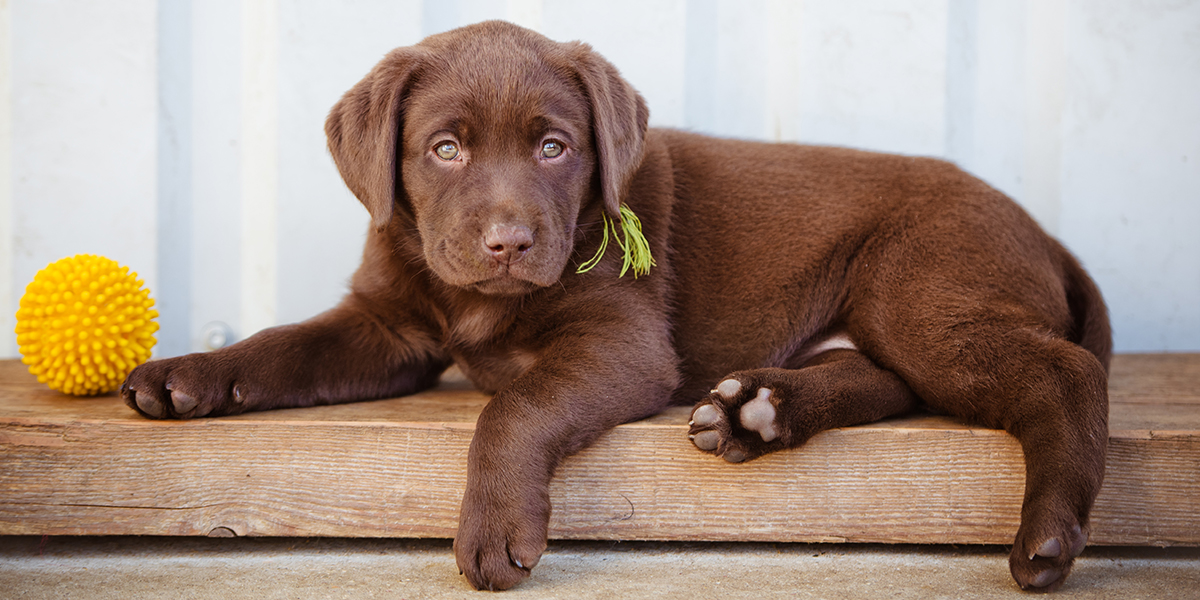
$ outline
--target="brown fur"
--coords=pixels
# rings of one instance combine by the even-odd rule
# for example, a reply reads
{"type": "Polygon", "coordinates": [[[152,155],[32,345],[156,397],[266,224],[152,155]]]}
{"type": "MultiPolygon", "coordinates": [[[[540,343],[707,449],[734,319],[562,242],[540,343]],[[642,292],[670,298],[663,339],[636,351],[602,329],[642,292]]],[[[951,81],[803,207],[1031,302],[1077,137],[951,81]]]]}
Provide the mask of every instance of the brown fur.
{"type": "Polygon", "coordinates": [[[549,482],[558,463],[616,425],[654,414],[672,402],[698,403],[692,430],[695,443],[733,462],[800,445],[822,429],[878,420],[922,405],[1012,433],[1021,442],[1027,461],[1026,496],[1009,566],[1022,587],[1047,590],[1060,586],[1087,537],[1089,510],[1102,482],[1107,434],[1106,374],[1111,344],[1106,311],[1097,289],[1073,258],[1008,198],[945,161],[842,149],[735,141],[648,128],[645,103],[608,63],[581,43],[560,44],[510,24],[489,22],[445,33],[391,53],[333,108],[327,123],[330,150],[347,184],[371,213],[372,228],[350,292],[338,307],[303,323],[266,330],[226,349],[147,363],[131,374],[121,392],[130,406],[154,418],[185,418],[404,395],[432,386],[452,361],[494,397],[481,414],[469,454],[468,479],[455,550],[460,567],[476,588],[507,589],[527,575],[546,546],[549,482]],[[619,277],[620,251],[614,247],[592,272],[575,272],[599,247],[603,213],[615,218],[622,202],[637,212],[658,264],[648,275],[619,277]],[[772,437],[751,425],[763,409],[774,416],[772,437]],[[553,159],[540,154],[546,140],[560,141],[567,150],[553,159]],[[434,150],[449,140],[460,152],[452,161],[441,160],[434,150]],[[732,377],[740,391],[728,394],[709,389],[732,377]],[[742,410],[758,393],[771,400],[742,410]]]}

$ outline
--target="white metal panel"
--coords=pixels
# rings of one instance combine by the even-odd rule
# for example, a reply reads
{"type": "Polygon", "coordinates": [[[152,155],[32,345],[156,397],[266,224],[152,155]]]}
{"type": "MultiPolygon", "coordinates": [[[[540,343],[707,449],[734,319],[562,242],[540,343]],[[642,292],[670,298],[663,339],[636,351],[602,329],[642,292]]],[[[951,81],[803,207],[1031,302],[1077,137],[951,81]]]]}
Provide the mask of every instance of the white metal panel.
{"type": "Polygon", "coordinates": [[[799,131],[803,141],[904,153],[943,156],[945,149],[946,56],[948,16],[946,1],[908,0],[881,2],[874,0],[846,0],[840,1],[806,2],[801,18],[800,41],[801,86],[799,112],[799,131]]]}
{"type": "Polygon", "coordinates": [[[157,165],[157,249],[158,285],[152,290],[159,313],[157,343],[153,351],[159,355],[174,355],[189,351],[190,309],[192,301],[191,270],[193,243],[192,232],[192,192],[191,165],[194,147],[192,133],[192,8],[190,2],[173,2],[160,5],[157,12],[158,50],[156,76],[158,100],[157,165]]]}
{"type": "Polygon", "coordinates": [[[17,348],[13,331],[15,327],[15,313],[18,307],[19,292],[13,272],[14,239],[13,235],[12,126],[12,97],[11,72],[12,68],[11,53],[11,3],[0,1],[0,358],[17,355],[17,348]]]}
{"type": "Polygon", "coordinates": [[[714,16],[716,20],[715,63],[712,93],[715,97],[715,110],[712,122],[705,124],[691,124],[698,130],[725,137],[757,139],[769,139],[767,107],[768,74],[767,69],[767,58],[773,50],[766,34],[769,24],[767,3],[747,3],[736,0],[719,0],[714,16]]]}
{"type": "MultiPolygon", "coordinates": [[[[110,4],[81,0],[53,2],[18,2],[11,5],[11,78],[12,276],[17,297],[36,272],[55,260],[78,253],[103,254],[136,271],[153,290],[157,283],[156,260],[156,146],[157,124],[155,3],[151,0],[135,0],[110,4]]],[[[12,330],[3,333],[12,340],[12,330]]]]}
{"type": "MultiPolygon", "coordinates": [[[[479,21],[509,18],[509,2],[502,0],[423,0],[421,10],[422,36],[438,33],[479,21]]],[[[531,1],[513,5],[513,10],[527,18],[533,8],[531,1]]]]}
{"type": "Polygon", "coordinates": [[[1017,200],[1051,233],[1057,233],[1060,208],[1061,124],[1065,75],[1064,0],[952,0],[950,7],[947,96],[947,157],[1017,200]]]}
{"type": "Polygon", "coordinates": [[[279,35],[280,21],[279,0],[260,0],[242,3],[241,38],[242,45],[241,134],[242,151],[241,164],[242,201],[241,206],[241,326],[248,333],[277,324],[278,274],[279,129],[279,35]]]}
{"type": "Polygon", "coordinates": [[[650,121],[655,126],[680,127],[684,125],[685,24],[686,20],[684,0],[662,0],[655,2],[636,0],[613,0],[605,2],[545,2],[543,16],[543,33],[553,39],[564,41],[579,40],[588,43],[617,67],[621,73],[645,98],[650,109],[650,121]]]}
{"type": "Polygon", "coordinates": [[[1022,171],[1025,132],[1024,119],[1025,61],[1027,2],[1008,0],[953,0],[950,5],[947,96],[947,148],[946,157],[1014,198],[1022,197],[1022,171]]]}
{"type": "Polygon", "coordinates": [[[801,30],[804,17],[805,2],[798,0],[770,0],[767,5],[766,42],[766,56],[757,60],[766,62],[766,131],[768,140],[775,141],[796,142],[802,139],[799,116],[800,94],[804,84],[801,67],[801,30]]]}
{"type": "Polygon", "coordinates": [[[191,214],[193,250],[190,263],[191,297],[189,338],[191,351],[203,349],[201,334],[204,324],[215,321],[225,322],[236,334],[241,333],[241,139],[241,9],[238,0],[205,0],[192,3],[191,104],[191,214]]]}
{"type": "Polygon", "coordinates": [[[332,105],[391,49],[421,40],[421,0],[381,3],[331,3],[320,0],[293,0],[282,5],[279,116],[279,186],[278,321],[282,323],[302,320],[334,306],[346,291],[347,281],[359,263],[370,216],[344,185],[326,148],[324,121],[332,105]]]}
{"type": "Polygon", "coordinates": [[[1058,234],[1061,208],[1062,116],[1065,99],[1066,60],[1065,23],[1066,0],[1028,0],[1029,9],[1024,60],[1027,75],[1023,100],[1025,111],[1023,126],[1024,131],[1023,190],[1017,197],[1026,209],[1052,234],[1058,234]]]}
{"type": "Polygon", "coordinates": [[[1104,291],[1115,327],[1115,344],[1120,351],[1197,350],[1200,346],[1200,197],[1200,34],[1200,2],[1141,3],[1074,1],[1067,22],[1068,73],[1064,119],[1061,236],[1068,246],[1079,254],[1104,291]]]}
{"type": "Polygon", "coordinates": [[[0,169],[0,298],[5,331],[0,356],[14,353],[11,313],[25,284],[49,261],[78,252],[104,253],[137,269],[163,300],[163,353],[200,348],[203,324],[222,320],[240,338],[267,324],[301,320],[335,304],[359,259],[368,216],[342,184],[324,146],[323,121],[330,106],[390,48],[416,42],[421,36],[485,19],[508,18],[560,40],[584,40],[610,59],[648,100],[653,124],[756,139],[795,140],[948,157],[1014,197],[1079,255],[1096,276],[1110,302],[1119,350],[1200,349],[1200,169],[1200,76],[1200,2],[1084,2],[1077,0],[618,0],[599,4],[539,0],[361,0],[347,4],[309,0],[208,0],[111,3],[0,1],[0,28],[8,18],[7,52],[0,50],[0,169]]]}

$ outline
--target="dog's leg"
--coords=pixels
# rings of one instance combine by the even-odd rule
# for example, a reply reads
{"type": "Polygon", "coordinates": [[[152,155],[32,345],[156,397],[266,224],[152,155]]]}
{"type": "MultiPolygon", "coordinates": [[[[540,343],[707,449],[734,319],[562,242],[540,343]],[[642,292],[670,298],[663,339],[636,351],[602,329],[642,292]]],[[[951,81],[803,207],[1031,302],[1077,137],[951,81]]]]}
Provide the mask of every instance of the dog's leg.
{"type": "Polygon", "coordinates": [[[521,581],[538,562],[546,546],[548,521],[550,516],[549,483],[560,460],[590,445],[596,438],[617,425],[656,414],[665,407],[678,380],[665,326],[661,338],[645,345],[632,342],[645,334],[634,330],[599,343],[575,332],[558,342],[549,343],[535,367],[502,390],[488,404],[479,417],[468,455],[468,478],[454,547],[458,566],[474,587],[485,590],[506,590],[521,581]]]}
{"type": "MultiPolygon", "coordinates": [[[[1106,373],[1096,357],[1079,347],[1063,340],[1056,340],[1017,358],[1014,366],[1022,376],[1012,383],[1027,387],[1018,414],[1004,427],[1021,442],[1026,464],[1026,480],[1021,522],[1010,557],[1010,571],[1020,586],[1026,590],[1054,591],[1064,582],[1076,557],[1084,550],[1090,531],[1088,516],[1103,479],[1108,435],[1106,373]]],[[[1040,334],[1028,332],[1031,339],[1039,338],[1040,334]]]]}
{"type": "Polygon", "coordinates": [[[433,385],[448,363],[429,334],[401,323],[385,324],[371,314],[353,294],[338,307],[302,323],[268,329],[234,345],[209,353],[198,353],[144,363],[128,376],[120,392],[126,404],[149,418],[188,418],[236,414],[250,411],[333,403],[410,394],[433,385]]]}
{"type": "Polygon", "coordinates": [[[894,305],[871,312],[874,318],[851,324],[852,334],[879,349],[879,362],[901,376],[923,401],[935,409],[962,417],[970,422],[1007,430],[1020,442],[1027,467],[1021,522],[1010,557],[1010,571],[1019,585],[1026,590],[1053,591],[1064,581],[1076,556],[1084,549],[1089,533],[1088,516],[1103,479],[1107,439],[1107,374],[1098,355],[1052,333],[1053,326],[1026,326],[1038,318],[1032,309],[1020,310],[1013,304],[978,302],[942,311],[956,316],[952,322],[933,323],[939,313],[930,307],[894,305]],[[936,332],[936,336],[909,334],[901,327],[910,324],[910,330],[936,332]]]}
{"type": "Polygon", "coordinates": [[[1103,480],[1108,432],[1106,370],[1097,356],[1079,346],[1038,329],[979,328],[959,333],[965,337],[949,343],[956,351],[951,362],[941,363],[947,356],[943,351],[923,355],[915,351],[907,357],[908,364],[900,368],[912,386],[931,406],[988,426],[1003,427],[1020,441],[1026,463],[1026,479],[1020,526],[1010,556],[1010,571],[1022,589],[1051,592],[1062,584],[1087,541],[1089,532],[1088,515],[1103,480]],[[937,367],[909,369],[925,360],[937,367]]]}
{"type": "Polygon", "coordinates": [[[850,349],[835,349],[824,352],[809,360],[799,369],[766,368],[734,372],[726,377],[693,411],[690,434],[693,443],[700,449],[712,452],[731,462],[741,462],[773,451],[799,446],[821,430],[870,422],[912,410],[918,401],[904,382],[894,374],[880,368],[860,352],[850,349]]]}
{"type": "MultiPolygon", "coordinates": [[[[902,370],[933,407],[977,423],[1006,429],[1018,439],[1024,452],[1027,476],[1021,523],[1010,557],[1010,568],[1017,583],[1027,590],[1052,591],[1060,586],[1088,539],[1088,514],[1103,478],[1107,430],[1106,374],[1097,357],[1075,344],[1034,331],[1017,331],[1002,334],[991,330],[966,337],[1012,342],[1011,346],[992,348],[981,360],[956,352],[957,360],[940,368],[921,368],[927,377],[910,376],[908,368],[923,358],[916,349],[906,353],[902,370]]],[[[801,369],[758,369],[731,373],[693,412],[691,434],[694,445],[735,463],[773,451],[798,446],[820,430],[868,422],[912,409],[918,400],[903,379],[853,350],[832,350],[816,357],[801,369]]],[[[959,349],[971,345],[965,341],[947,345],[959,349]]]]}

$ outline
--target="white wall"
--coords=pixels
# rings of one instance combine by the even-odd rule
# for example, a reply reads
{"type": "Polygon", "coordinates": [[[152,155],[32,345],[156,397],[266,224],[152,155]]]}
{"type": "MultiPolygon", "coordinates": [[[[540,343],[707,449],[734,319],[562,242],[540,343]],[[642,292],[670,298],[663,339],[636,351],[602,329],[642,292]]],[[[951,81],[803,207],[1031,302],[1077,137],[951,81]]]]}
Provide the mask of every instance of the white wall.
{"type": "Polygon", "coordinates": [[[104,253],[143,274],[162,311],[159,357],[201,348],[204,325],[223,321],[239,339],[266,325],[303,319],[335,304],[358,261],[368,216],[341,182],[325,148],[322,128],[326,110],[390,48],[417,42],[423,35],[488,18],[507,18],[558,39],[583,39],[611,59],[648,99],[652,123],[730,136],[842,145],[950,158],[1015,198],[1080,257],[1098,281],[1111,308],[1118,351],[1200,350],[1200,86],[1200,1],[998,0],[611,0],[603,3],[532,0],[107,0],[0,0],[0,356],[15,356],[12,316],[25,285],[47,263],[76,252],[104,253]]]}
{"type": "Polygon", "coordinates": [[[0,215],[10,236],[5,242],[4,278],[11,290],[0,302],[5,332],[3,354],[15,355],[14,315],[25,286],[49,262],[74,253],[100,253],[134,268],[153,290],[158,288],[156,205],[157,159],[156,46],[155,5],[153,0],[104,3],[46,1],[6,3],[3,9],[8,26],[1,68],[10,86],[1,105],[7,109],[0,146],[6,146],[6,180],[0,180],[0,215]]]}

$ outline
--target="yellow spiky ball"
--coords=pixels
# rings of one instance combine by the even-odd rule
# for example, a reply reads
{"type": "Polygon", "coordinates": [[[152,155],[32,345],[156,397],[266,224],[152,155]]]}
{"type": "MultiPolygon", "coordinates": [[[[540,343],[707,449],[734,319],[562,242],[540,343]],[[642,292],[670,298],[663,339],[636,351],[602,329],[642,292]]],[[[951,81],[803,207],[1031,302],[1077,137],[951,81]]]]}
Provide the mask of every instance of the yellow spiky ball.
{"type": "Polygon", "coordinates": [[[39,271],[22,296],[17,314],[16,334],[22,360],[39,381],[58,391],[75,395],[95,395],[109,392],[119,387],[129,372],[149,358],[158,326],[153,320],[159,315],[152,307],[154,303],[137,274],[105,257],[81,254],[59,260],[39,271]]]}

